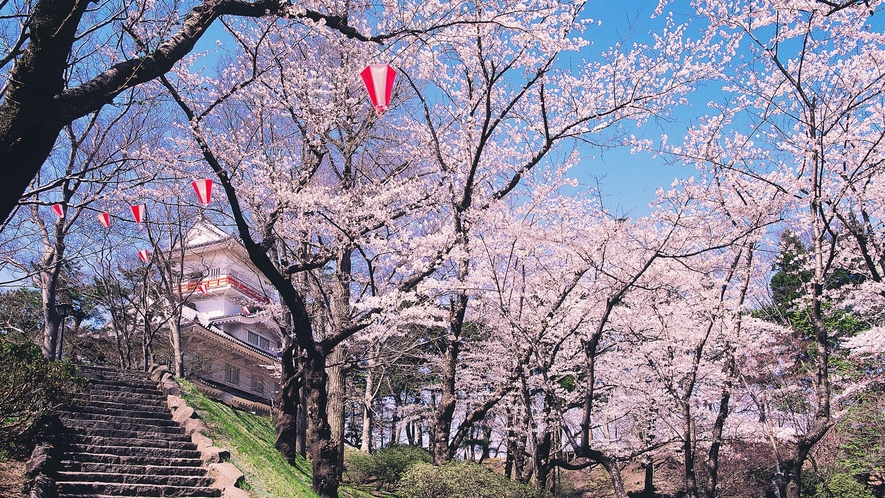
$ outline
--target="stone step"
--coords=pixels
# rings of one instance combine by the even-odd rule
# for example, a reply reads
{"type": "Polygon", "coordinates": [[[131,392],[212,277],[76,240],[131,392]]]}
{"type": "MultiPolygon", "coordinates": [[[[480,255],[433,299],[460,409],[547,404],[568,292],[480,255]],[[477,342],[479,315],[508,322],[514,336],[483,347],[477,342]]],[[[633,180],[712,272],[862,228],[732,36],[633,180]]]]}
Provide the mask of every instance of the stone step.
{"type": "Polygon", "coordinates": [[[107,446],[119,446],[130,447],[196,450],[196,445],[189,441],[172,441],[164,439],[150,438],[124,438],[108,436],[93,436],[76,433],[72,435],[71,443],[84,445],[107,446]]]}
{"type": "Polygon", "coordinates": [[[71,460],[64,460],[59,463],[59,470],[71,472],[98,472],[128,474],[149,475],[174,475],[204,477],[206,474],[206,469],[202,467],[190,466],[153,465],[133,464],[118,464],[94,462],[83,462],[71,460]]]}
{"type": "Polygon", "coordinates": [[[177,458],[200,459],[200,452],[193,450],[166,448],[114,446],[72,443],[65,445],[65,453],[72,456],[78,453],[103,454],[121,456],[138,456],[154,458],[177,458]]]}
{"type": "Polygon", "coordinates": [[[59,416],[63,426],[69,429],[78,431],[81,429],[99,429],[121,430],[148,433],[177,434],[182,434],[181,428],[176,424],[147,425],[126,421],[88,418],[88,414],[76,413],[78,414],[70,414],[60,413],[59,416]]]}
{"type": "Polygon", "coordinates": [[[203,464],[200,458],[180,458],[176,457],[162,458],[158,458],[154,456],[149,456],[137,455],[139,456],[89,453],[79,453],[75,454],[67,454],[65,461],[72,461],[84,463],[94,463],[128,465],[146,465],[176,467],[193,466],[199,467],[203,464]]]}
{"type": "Polygon", "coordinates": [[[196,496],[211,497],[220,497],[222,490],[206,487],[188,487],[166,486],[147,484],[130,484],[83,482],[58,482],[57,488],[60,495],[71,495],[86,497],[96,495],[121,496],[147,496],[170,497],[192,497],[196,496]]]}
{"type": "Polygon", "coordinates": [[[159,390],[148,394],[116,391],[89,391],[78,393],[74,398],[78,405],[95,401],[101,402],[120,403],[154,404],[156,403],[165,402],[166,397],[159,390]]]}
{"type": "MultiPolygon", "coordinates": [[[[82,494],[70,495],[66,494],[62,494],[57,496],[60,498],[116,498],[118,495],[100,495],[92,494],[86,495],[82,494]]],[[[207,495],[201,494],[190,495],[196,498],[208,498],[222,495],[211,494],[207,495]]],[[[164,498],[159,495],[138,495],[144,498],[164,498]]]]}
{"type": "Polygon", "coordinates": [[[66,407],[69,413],[84,413],[100,415],[108,415],[117,417],[132,418],[157,419],[171,419],[171,414],[169,410],[158,410],[154,407],[149,410],[142,410],[140,405],[132,405],[128,408],[123,409],[117,408],[110,408],[85,404],[83,405],[74,405],[66,407]]]}
{"type": "Polygon", "coordinates": [[[154,382],[147,373],[134,371],[106,370],[102,370],[85,368],[81,368],[80,375],[89,380],[104,380],[115,381],[120,380],[130,382],[154,382]]]}
{"type": "Polygon", "coordinates": [[[112,401],[105,399],[84,399],[78,400],[73,406],[88,406],[101,408],[122,410],[129,409],[136,409],[160,413],[170,413],[169,409],[166,405],[164,400],[138,400],[126,399],[120,396],[116,401],[112,401]]]}
{"type": "Polygon", "coordinates": [[[151,385],[144,385],[140,384],[136,385],[132,385],[123,383],[112,383],[100,382],[98,383],[91,381],[87,385],[87,392],[92,393],[119,393],[123,392],[127,393],[144,394],[158,394],[160,393],[155,384],[151,385]]]}
{"type": "Polygon", "coordinates": [[[121,417],[117,415],[100,414],[84,412],[63,412],[58,415],[64,425],[68,426],[67,421],[91,421],[100,423],[103,422],[110,424],[115,423],[121,425],[112,428],[129,428],[121,426],[124,425],[139,427],[149,426],[152,427],[170,427],[181,428],[178,424],[171,419],[151,418],[142,418],[130,417],[122,418],[126,422],[119,422],[121,417]]]}
{"type": "Polygon", "coordinates": [[[141,377],[129,375],[94,375],[88,373],[81,375],[91,384],[118,385],[131,385],[135,387],[148,386],[156,386],[158,382],[148,377],[141,377]]]}
{"type": "Polygon", "coordinates": [[[213,481],[213,479],[205,476],[192,476],[137,474],[93,472],[78,472],[62,471],[57,473],[56,482],[93,482],[125,484],[149,484],[165,486],[188,487],[208,487],[213,481]]]}
{"type": "Polygon", "coordinates": [[[152,439],[160,439],[171,441],[190,442],[191,438],[181,433],[180,429],[172,427],[168,428],[165,432],[160,428],[150,428],[162,430],[147,430],[143,427],[128,429],[109,428],[107,424],[100,423],[96,424],[82,424],[78,427],[66,427],[69,429],[74,429],[69,432],[78,436],[93,436],[113,438],[152,439]]]}

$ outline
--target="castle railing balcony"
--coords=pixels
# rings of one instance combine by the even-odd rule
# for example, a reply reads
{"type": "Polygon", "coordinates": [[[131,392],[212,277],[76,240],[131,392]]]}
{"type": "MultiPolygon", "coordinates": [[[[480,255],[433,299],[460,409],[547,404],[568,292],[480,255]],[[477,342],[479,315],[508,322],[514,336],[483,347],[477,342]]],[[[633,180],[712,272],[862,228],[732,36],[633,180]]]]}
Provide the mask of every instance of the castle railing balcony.
{"type": "Polygon", "coordinates": [[[199,285],[205,283],[207,292],[211,292],[214,290],[221,290],[227,288],[231,288],[256,301],[264,303],[271,303],[266,295],[251,285],[232,275],[218,275],[207,278],[198,281],[194,280],[182,283],[179,290],[181,294],[190,294],[197,291],[199,285]]]}

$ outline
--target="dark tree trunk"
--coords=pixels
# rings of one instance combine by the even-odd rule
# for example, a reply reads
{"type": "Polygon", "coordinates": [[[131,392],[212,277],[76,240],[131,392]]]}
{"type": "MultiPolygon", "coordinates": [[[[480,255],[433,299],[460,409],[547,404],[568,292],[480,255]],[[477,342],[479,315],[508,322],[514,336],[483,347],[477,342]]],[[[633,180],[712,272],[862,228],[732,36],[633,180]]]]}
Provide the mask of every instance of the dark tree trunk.
{"type": "Polygon", "coordinates": [[[682,404],[683,429],[682,427],[683,437],[682,447],[683,451],[684,471],[684,487],[687,498],[698,498],[698,492],[697,479],[695,469],[695,453],[692,417],[690,404],[687,401],[682,404]]]}
{"type": "Polygon", "coordinates": [[[537,446],[533,455],[534,473],[537,487],[541,489],[549,489],[549,485],[548,478],[550,474],[550,454],[552,447],[552,436],[550,432],[545,430],[537,446]]]}
{"type": "Polygon", "coordinates": [[[289,463],[294,463],[298,453],[297,449],[298,429],[297,416],[299,407],[301,403],[301,382],[297,374],[295,345],[293,344],[283,349],[281,361],[282,368],[281,385],[275,413],[276,424],[275,429],[276,434],[275,447],[289,463]]]}
{"type": "MultiPolygon", "coordinates": [[[[727,385],[723,390],[720,399],[719,412],[713,426],[711,444],[708,453],[708,457],[706,462],[707,476],[707,482],[705,488],[705,496],[711,497],[715,495],[718,485],[718,481],[720,462],[719,455],[722,444],[722,438],[724,425],[729,413],[730,394],[731,386],[727,385]]],[[[733,359],[728,363],[733,364],[733,359]]],[[[729,368],[730,371],[734,369],[729,368]]]]}
{"type": "Polygon", "coordinates": [[[56,98],[65,88],[63,76],[79,23],[89,3],[85,0],[41,0],[36,3],[30,30],[30,42],[11,72],[5,98],[0,105],[0,171],[4,180],[0,186],[0,222],[8,217],[49,154],[61,130],[66,123],[60,118],[59,103],[56,98]]]}
{"type": "Polygon", "coordinates": [[[338,447],[339,460],[337,465],[338,479],[342,478],[343,468],[344,434],[345,425],[344,404],[346,393],[345,379],[343,363],[345,356],[341,345],[331,353],[329,360],[330,365],[327,369],[328,382],[327,387],[327,415],[331,430],[332,440],[338,447]]]}
{"type": "Polygon", "coordinates": [[[491,444],[492,430],[491,426],[485,426],[482,431],[483,438],[481,448],[482,446],[482,453],[479,462],[481,463],[490,457],[490,449],[491,444]]]}
{"type": "Polygon", "coordinates": [[[508,480],[513,478],[513,468],[515,461],[515,456],[517,449],[517,441],[516,432],[514,428],[516,417],[514,416],[512,407],[508,407],[506,410],[507,428],[506,443],[506,453],[504,469],[504,473],[508,480]]]}
{"type": "Polygon", "coordinates": [[[312,488],[322,498],[337,498],[339,482],[338,473],[339,452],[338,443],[332,439],[332,431],[327,418],[328,398],[326,388],[328,380],[325,363],[325,356],[318,351],[309,351],[304,366],[305,385],[307,396],[309,430],[311,435],[310,453],[313,470],[312,488]]]}
{"type": "Polygon", "coordinates": [[[609,474],[612,482],[614,494],[618,498],[627,498],[627,494],[624,486],[623,481],[618,464],[613,460],[609,458],[604,458],[599,461],[609,474]]]}
{"type": "Polygon", "coordinates": [[[450,326],[451,339],[442,338],[443,364],[441,374],[441,396],[436,412],[436,417],[431,444],[434,465],[443,465],[452,458],[453,452],[449,443],[451,432],[451,428],[457,400],[456,393],[456,371],[460,348],[460,343],[459,339],[467,306],[468,297],[464,294],[460,294],[452,303],[450,326]]]}
{"type": "Polygon", "coordinates": [[[654,479],[654,459],[650,456],[644,466],[644,482],[642,496],[646,498],[651,498],[655,496],[654,479]]]}
{"type": "Polygon", "coordinates": [[[295,451],[303,457],[307,458],[307,452],[309,447],[307,413],[306,397],[304,393],[303,381],[301,387],[299,390],[299,402],[297,407],[296,424],[296,430],[295,451]]]}

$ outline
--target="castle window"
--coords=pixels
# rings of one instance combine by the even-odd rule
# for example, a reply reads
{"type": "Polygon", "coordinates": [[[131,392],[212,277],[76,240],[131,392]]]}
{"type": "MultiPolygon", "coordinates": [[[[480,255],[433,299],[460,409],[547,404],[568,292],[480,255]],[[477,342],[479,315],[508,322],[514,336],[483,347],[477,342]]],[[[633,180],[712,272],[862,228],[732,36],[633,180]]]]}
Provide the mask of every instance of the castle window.
{"type": "Polygon", "coordinates": [[[229,364],[225,364],[225,381],[230,384],[239,385],[239,368],[233,366],[229,364]]]}
{"type": "Polygon", "coordinates": [[[263,337],[260,337],[260,347],[265,350],[269,350],[270,348],[270,344],[271,344],[269,340],[263,337]]]}
{"type": "Polygon", "coordinates": [[[254,392],[263,394],[265,391],[265,384],[263,380],[258,375],[253,375],[251,379],[251,390],[254,392]]]}
{"type": "Polygon", "coordinates": [[[248,331],[248,342],[251,344],[256,345],[256,346],[260,344],[260,340],[259,336],[255,333],[251,331],[248,331]]]}

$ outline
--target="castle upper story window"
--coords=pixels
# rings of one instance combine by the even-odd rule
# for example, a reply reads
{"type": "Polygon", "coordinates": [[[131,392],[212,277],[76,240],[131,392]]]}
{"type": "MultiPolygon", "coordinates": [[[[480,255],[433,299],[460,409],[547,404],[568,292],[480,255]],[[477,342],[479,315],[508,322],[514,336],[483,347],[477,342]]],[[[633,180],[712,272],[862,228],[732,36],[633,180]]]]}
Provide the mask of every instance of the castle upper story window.
{"type": "Polygon", "coordinates": [[[267,351],[271,350],[273,344],[270,340],[251,331],[247,331],[247,342],[260,348],[267,351]]]}
{"type": "Polygon", "coordinates": [[[233,366],[229,364],[225,364],[225,382],[235,385],[239,385],[239,368],[233,366]]]}
{"type": "Polygon", "coordinates": [[[251,379],[251,391],[258,393],[265,393],[266,387],[264,380],[260,377],[254,374],[251,379]]]}

